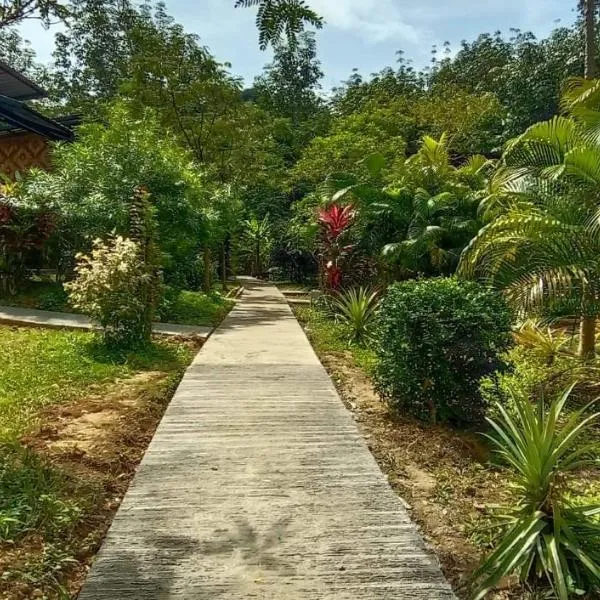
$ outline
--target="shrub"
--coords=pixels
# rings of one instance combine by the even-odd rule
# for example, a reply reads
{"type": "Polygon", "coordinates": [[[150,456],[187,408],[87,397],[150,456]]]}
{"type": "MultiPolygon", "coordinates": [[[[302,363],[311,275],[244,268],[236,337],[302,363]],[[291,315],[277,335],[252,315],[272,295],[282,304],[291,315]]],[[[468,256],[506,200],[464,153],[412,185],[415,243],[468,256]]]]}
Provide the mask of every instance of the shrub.
{"type": "Polygon", "coordinates": [[[504,368],[482,378],[480,384],[480,391],[487,405],[493,408],[498,402],[506,407],[510,406],[513,395],[532,400],[543,395],[552,396],[565,387],[566,379],[574,374],[574,358],[560,354],[549,365],[546,353],[541,353],[532,348],[518,345],[506,351],[501,357],[504,368]]]}
{"type": "Polygon", "coordinates": [[[0,185],[0,291],[16,294],[18,286],[24,281],[27,267],[31,265],[33,259],[42,255],[45,246],[55,230],[57,217],[51,210],[41,204],[32,203],[23,198],[19,186],[15,184],[0,185]]]}
{"type": "Polygon", "coordinates": [[[128,347],[139,345],[148,340],[151,333],[147,316],[147,289],[151,282],[151,276],[145,268],[140,251],[140,246],[131,240],[118,236],[105,242],[99,239],[94,241],[92,252],[90,256],[77,255],[76,279],[72,282],[65,284],[73,306],[88,315],[102,327],[105,339],[109,344],[128,347]]]}
{"type": "Polygon", "coordinates": [[[45,202],[54,207],[61,216],[60,235],[55,237],[62,247],[54,251],[69,268],[76,252],[89,252],[91,240],[106,237],[114,233],[128,238],[131,193],[142,181],[148,189],[158,225],[157,242],[162,254],[162,264],[166,281],[174,285],[187,285],[186,277],[189,267],[205,243],[208,232],[205,210],[208,200],[206,181],[199,167],[192,162],[192,158],[162,126],[149,109],[135,115],[123,102],[108,107],[105,121],[84,124],[78,128],[77,142],[53,148],[53,168],[51,172],[31,171],[23,182],[25,194],[34,202],[45,202]]]}
{"type": "Polygon", "coordinates": [[[489,421],[495,432],[490,438],[495,445],[498,454],[512,475],[516,502],[503,510],[503,535],[496,548],[475,573],[473,578],[477,588],[476,600],[482,599],[503,577],[518,571],[521,582],[535,581],[545,577],[552,587],[556,597],[560,600],[598,590],[600,582],[600,548],[598,541],[600,534],[600,508],[597,504],[587,506],[571,500],[569,496],[569,475],[575,471],[597,464],[598,444],[584,441],[599,413],[587,415],[587,408],[567,416],[562,413],[570,393],[569,389],[551,403],[547,410],[543,398],[536,406],[516,393],[512,398],[517,413],[512,417],[500,403],[497,407],[500,416],[497,421],[489,421]]]}
{"type": "Polygon", "coordinates": [[[413,280],[391,286],[383,300],[379,313],[376,382],[379,391],[394,408],[406,410],[421,419],[459,424],[482,421],[487,406],[478,388],[481,377],[497,370],[500,366],[499,353],[506,349],[510,342],[510,317],[508,309],[500,296],[476,283],[450,278],[443,279],[413,280]]]}
{"type": "Polygon", "coordinates": [[[334,300],[334,309],[338,320],[348,325],[350,332],[350,341],[357,343],[363,343],[371,337],[379,303],[378,293],[374,292],[362,287],[348,290],[339,294],[334,300]]]}

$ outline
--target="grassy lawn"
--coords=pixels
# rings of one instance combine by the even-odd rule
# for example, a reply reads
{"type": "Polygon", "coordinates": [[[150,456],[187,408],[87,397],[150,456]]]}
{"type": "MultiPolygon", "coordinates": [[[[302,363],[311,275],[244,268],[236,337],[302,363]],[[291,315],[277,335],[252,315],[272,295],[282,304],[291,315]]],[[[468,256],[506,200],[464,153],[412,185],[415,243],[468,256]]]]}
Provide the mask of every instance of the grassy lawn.
{"type": "Polygon", "coordinates": [[[217,326],[224,318],[234,305],[234,301],[226,298],[216,292],[212,292],[208,295],[200,292],[182,291],[173,299],[168,297],[159,313],[161,321],[179,324],[206,326],[217,326]]]}
{"type": "MultiPolygon", "coordinates": [[[[218,325],[234,305],[233,300],[228,299],[216,289],[209,294],[193,291],[186,291],[176,292],[168,288],[164,300],[158,311],[159,319],[164,322],[187,325],[210,326],[218,325]]],[[[16,295],[0,295],[0,305],[25,307],[34,309],[64,312],[76,312],[69,304],[68,297],[61,284],[50,281],[28,281],[16,295]]]]}
{"type": "Polygon", "coordinates": [[[298,319],[303,326],[310,340],[318,355],[333,352],[343,355],[356,366],[362,369],[367,373],[371,372],[375,361],[375,353],[369,348],[350,344],[347,340],[349,335],[348,329],[344,324],[334,322],[331,317],[316,308],[310,307],[295,307],[294,311],[298,319]]]}
{"type": "Polygon", "coordinates": [[[151,371],[156,369],[177,370],[184,366],[191,356],[185,347],[161,342],[139,352],[125,356],[110,351],[98,343],[97,338],[92,333],[36,329],[0,327],[0,363],[2,367],[2,376],[0,380],[0,441],[13,440],[25,432],[35,419],[36,412],[45,405],[70,399],[90,392],[90,386],[97,386],[113,382],[118,378],[127,377],[138,371],[151,371]]]}
{"type": "Polygon", "coordinates": [[[33,598],[62,599],[75,597],[86,573],[86,568],[95,553],[176,386],[196,349],[186,342],[160,341],[141,351],[124,355],[112,352],[100,345],[96,336],[92,333],[4,327],[0,325],[0,363],[3,367],[0,384],[0,600],[22,600],[33,598]]]}

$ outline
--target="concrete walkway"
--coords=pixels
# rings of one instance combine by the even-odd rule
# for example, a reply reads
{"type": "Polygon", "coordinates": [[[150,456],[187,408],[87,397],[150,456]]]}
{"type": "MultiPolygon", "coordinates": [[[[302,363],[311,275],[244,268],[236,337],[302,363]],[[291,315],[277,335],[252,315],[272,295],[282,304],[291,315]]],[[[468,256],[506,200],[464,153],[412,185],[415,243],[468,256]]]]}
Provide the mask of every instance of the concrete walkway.
{"type": "Polygon", "coordinates": [[[455,598],[399,499],[388,484],[283,297],[274,286],[246,280],[246,294],[200,352],[184,378],[157,431],[93,567],[79,600],[371,600],[448,599],[455,598]]]}
{"type": "MultiPolygon", "coordinates": [[[[33,326],[63,329],[86,330],[91,330],[95,328],[88,317],[80,314],[46,311],[17,307],[0,306],[0,323],[16,325],[33,326]]],[[[160,323],[156,323],[152,326],[154,332],[161,335],[174,336],[192,336],[208,337],[212,331],[212,327],[160,323]]]]}

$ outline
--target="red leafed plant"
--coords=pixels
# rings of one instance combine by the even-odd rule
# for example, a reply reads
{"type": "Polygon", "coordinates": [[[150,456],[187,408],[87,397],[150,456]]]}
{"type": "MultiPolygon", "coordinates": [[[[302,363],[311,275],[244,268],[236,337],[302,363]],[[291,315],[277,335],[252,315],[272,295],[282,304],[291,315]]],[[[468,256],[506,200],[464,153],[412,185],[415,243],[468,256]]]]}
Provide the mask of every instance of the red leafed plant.
{"type": "Polygon", "coordinates": [[[29,206],[20,202],[18,188],[13,184],[0,186],[0,286],[4,292],[15,293],[19,281],[23,279],[26,269],[26,263],[32,251],[41,251],[48,240],[57,228],[56,215],[47,209],[29,206]]]}
{"type": "Polygon", "coordinates": [[[319,214],[319,221],[324,227],[326,237],[335,242],[347,229],[353,221],[355,216],[355,210],[351,204],[341,206],[336,203],[324,209],[320,209],[319,214]]]}
{"type": "Polygon", "coordinates": [[[345,205],[333,204],[328,207],[319,210],[319,221],[323,231],[322,254],[325,268],[327,285],[328,289],[333,290],[340,289],[342,282],[342,270],[340,262],[354,247],[350,244],[342,245],[343,238],[354,220],[356,212],[351,204],[345,205]]]}

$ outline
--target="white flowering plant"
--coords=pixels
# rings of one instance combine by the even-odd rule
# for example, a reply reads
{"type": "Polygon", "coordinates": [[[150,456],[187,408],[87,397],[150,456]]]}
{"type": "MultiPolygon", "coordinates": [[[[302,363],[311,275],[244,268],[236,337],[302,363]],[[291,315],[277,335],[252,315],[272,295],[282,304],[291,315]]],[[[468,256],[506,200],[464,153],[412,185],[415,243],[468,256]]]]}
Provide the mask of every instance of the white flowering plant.
{"type": "Polygon", "coordinates": [[[87,315],[102,328],[105,340],[108,344],[129,347],[143,344],[149,340],[151,333],[151,325],[147,318],[147,292],[152,277],[145,268],[139,245],[135,242],[120,235],[106,240],[95,239],[90,255],[77,254],[76,279],[65,285],[73,306],[87,315]]]}

